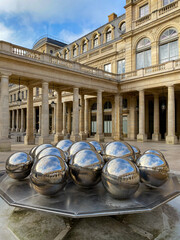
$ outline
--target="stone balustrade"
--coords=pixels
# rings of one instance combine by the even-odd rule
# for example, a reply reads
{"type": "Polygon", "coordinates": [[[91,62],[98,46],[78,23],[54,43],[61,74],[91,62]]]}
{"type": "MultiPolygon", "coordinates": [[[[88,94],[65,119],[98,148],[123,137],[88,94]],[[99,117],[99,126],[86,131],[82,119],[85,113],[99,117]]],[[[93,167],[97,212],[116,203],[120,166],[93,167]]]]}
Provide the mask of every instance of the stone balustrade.
{"type": "Polygon", "coordinates": [[[179,0],[175,1],[167,5],[162,7],[162,8],[159,9],[159,15],[165,14],[165,13],[170,11],[175,8],[178,7],[178,1],[179,0]]]}

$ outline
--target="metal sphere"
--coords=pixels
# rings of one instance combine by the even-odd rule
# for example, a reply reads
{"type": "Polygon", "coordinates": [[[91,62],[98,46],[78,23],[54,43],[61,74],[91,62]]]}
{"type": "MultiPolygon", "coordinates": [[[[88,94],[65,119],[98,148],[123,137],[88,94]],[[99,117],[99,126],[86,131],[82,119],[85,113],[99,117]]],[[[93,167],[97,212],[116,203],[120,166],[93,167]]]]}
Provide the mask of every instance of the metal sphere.
{"type": "Polygon", "coordinates": [[[37,161],[33,166],[30,176],[30,179],[34,190],[43,195],[50,195],[48,196],[54,195],[58,192],[65,186],[67,179],[68,167],[64,160],[63,159],[56,156],[45,156],[37,161]]]}
{"type": "Polygon", "coordinates": [[[68,150],[74,142],[68,139],[63,140],[59,141],[56,145],[56,147],[64,151],[68,151],[68,150]]]}
{"type": "Polygon", "coordinates": [[[121,158],[127,158],[127,157],[133,161],[134,161],[135,155],[134,157],[134,152],[132,148],[128,143],[119,141],[114,141],[109,143],[105,146],[104,157],[105,161],[108,161],[116,157],[121,158]]]}
{"type": "Polygon", "coordinates": [[[169,168],[168,164],[165,159],[161,156],[156,154],[149,153],[142,155],[137,161],[137,165],[140,171],[140,173],[141,181],[145,183],[147,186],[154,187],[158,187],[165,183],[167,180],[169,176],[169,168]]]}
{"type": "Polygon", "coordinates": [[[48,147],[52,147],[52,145],[50,144],[42,144],[38,146],[37,146],[34,152],[34,157],[35,159],[33,160],[36,160],[37,156],[40,152],[41,151],[46,148],[48,147]]]}
{"type": "Polygon", "coordinates": [[[20,180],[26,178],[30,173],[33,162],[33,161],[32,157],[28,154],[24,152],[17,152],[8,157],[8,158],[6,162],[6,171],[7,173],[11,178],[20,180]]]}
{"type": "Polygon", "coordinates": [[[36,150],[37,146],[35,146],[29,151],[29,155],[33,158],[34,158],[35,148],[36,150]]]}
{"type": "Polygon", "coordinates": [[[101,179],[101,171],[104,165],[104,162],[102,156],[95,151],[90,149],[85,149],[76,153],[71,159],[69,164],[70,172],[71,177],[76,184],[82,187],[92,187],[96,185],[101,179]]]}
{"type": "Polygon", "coordinates": [[[75,143],[69,148],[68,153],[69,151],[69,156],[70,158],[74,155],[81,150],[88,149],[95,150],[94,146],[91,144],[87,142],[83,141],[80,141],[75,143]]]}
{"type": "Polygon", "coordinates": [[[97,141],[90,141],[89,143],[93,145],[98,153],[102,155],[104,154],[104,148],[102,144],[97,141]]]}
{"type": "Polygon", "coordinates": [[[139,148],[137,146],[133,146],[131,145],[132,148],[134,152],[135,157],[135,161],[137,161],[137,159],[141,156],[141,152],[139,148]]]}
{"type": "Polygon", "coordinates": [[[164,155],[159,151],[154,149],[148,149],[150,150],[146,150],[144,153],[144,154],[148,154],[146,153],[150,154],[153,153],[151,154],[156,154],[162,156],[164,159],[164,155]]]}
{"type": "Polygon", "coordinates": [[[56,156],[61,158],[65,161],[67,161],[67,159],[64,153],[61,149],[59,149],[56,147],[48,147],[39,152],[39,154],[37,156],[37,160],[40,159],[45,156],[56,156]]]}
{"type": "Polygon", "coordinates": [[[131,161],[126,159],[119,158],[115,158],[106,163],[102,171],[102,180],[103,184],[106,189],[114,198],[121,199],[125,199],[131,197],[137,190],[139,186],[140,178],[139,171],[135,164],[131,161]]]}

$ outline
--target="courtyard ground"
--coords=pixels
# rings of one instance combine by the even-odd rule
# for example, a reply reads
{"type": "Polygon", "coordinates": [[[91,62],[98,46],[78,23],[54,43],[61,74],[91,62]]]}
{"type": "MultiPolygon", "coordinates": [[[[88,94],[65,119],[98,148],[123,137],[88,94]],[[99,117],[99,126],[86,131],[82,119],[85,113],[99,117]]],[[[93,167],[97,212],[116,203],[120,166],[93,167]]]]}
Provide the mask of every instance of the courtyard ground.
{"type": "MultiPolygon", "coordinates": [[[[51,214],[47,213],[10,207],[0,198],[0,240],[49,240],[71,239],[75,240],[78,239],[99,239],[104,239],[141,240],[147,239],[164,240],[180,240],[180,197],[177,198],[149,213],[138,214],[118,216],[81,219],[73,219],[61,217],[55,214],[51,214]]],[[[162,142],[155,143],[153,142],[138,143],[134,141],[129,141],[130,144],[139,147],[142,153],[148,149],[156,149],[161,151],[164,155],[169,164],[171,172],[180,175],[180,145],[168,145],[162,142]]],[[[0,170],[3,170],[5,166],[5,161],[10,154],[17,151],[23,151],[28,152],[34,146],[27,146],[20,143],[15,143],[12,139],[12,152],[0,152],[0,170]]]]}

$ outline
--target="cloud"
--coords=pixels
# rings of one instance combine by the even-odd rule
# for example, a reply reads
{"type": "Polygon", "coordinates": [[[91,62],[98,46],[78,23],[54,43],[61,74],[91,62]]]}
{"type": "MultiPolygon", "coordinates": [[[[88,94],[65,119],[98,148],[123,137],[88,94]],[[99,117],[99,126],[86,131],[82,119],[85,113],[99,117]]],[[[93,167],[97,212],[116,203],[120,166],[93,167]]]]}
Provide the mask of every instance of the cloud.
{"type": "Polygon", "coordinates": [[[0,40],[8,41],[12,41],[14,36],[13,37],[14,33],[14,30],[5,26],[4,24],[0,22],[0,40]]]}

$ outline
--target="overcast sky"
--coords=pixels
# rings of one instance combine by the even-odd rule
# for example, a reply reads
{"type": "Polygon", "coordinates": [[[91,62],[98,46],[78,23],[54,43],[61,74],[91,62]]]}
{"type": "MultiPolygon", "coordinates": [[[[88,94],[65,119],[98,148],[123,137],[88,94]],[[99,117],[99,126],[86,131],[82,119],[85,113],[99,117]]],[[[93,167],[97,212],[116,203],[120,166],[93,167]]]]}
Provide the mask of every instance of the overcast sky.
{"type": "Polygon", "coordinates": [[[30,48],[32,48],[34,42],[41,37],[47,34],[63,42],[69,43],[108,22],[108,15],[114,12],[119,16],[124,13],[125,0],[0,0],[0,40],[4,40],[15,44],[30,48]]]}

